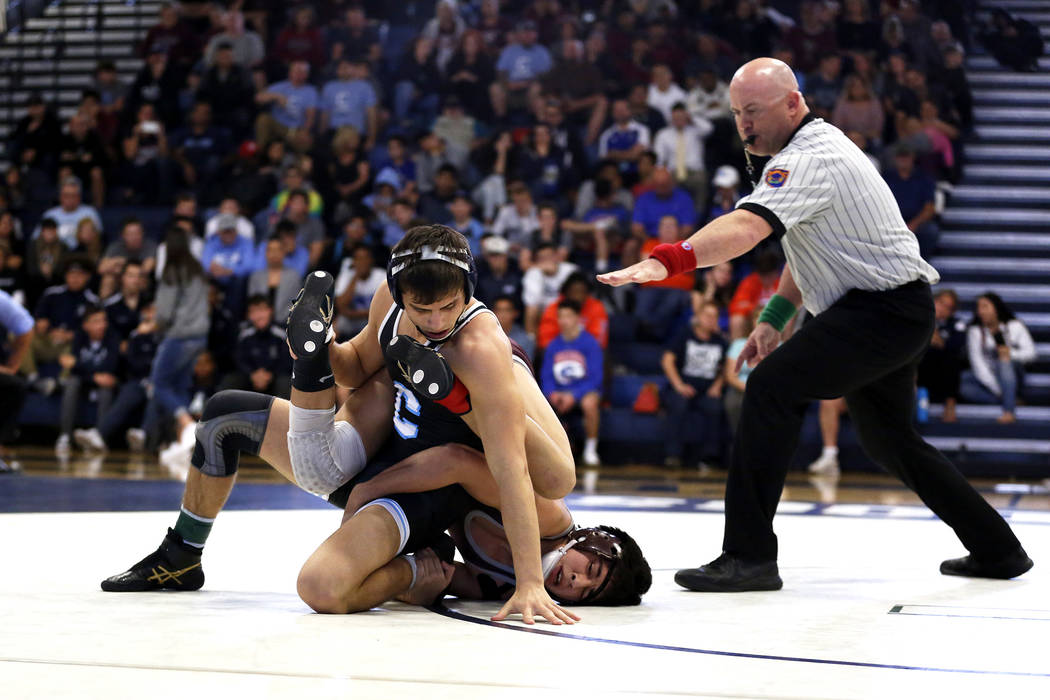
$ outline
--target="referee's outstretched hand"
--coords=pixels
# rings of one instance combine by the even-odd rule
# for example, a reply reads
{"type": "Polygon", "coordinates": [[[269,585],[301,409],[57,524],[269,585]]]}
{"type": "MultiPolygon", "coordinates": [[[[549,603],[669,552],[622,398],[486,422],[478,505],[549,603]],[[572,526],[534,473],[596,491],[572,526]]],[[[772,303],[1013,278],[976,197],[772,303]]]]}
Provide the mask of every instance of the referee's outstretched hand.
{"type": "Polygon", "coordinates": [[[663,280],[667,277],[667,269],[657,260],[650,258],[623,269],[603,274],[597,275],[598,281],[615,287],[630,283],[640,283],[663,280]]]}
{"type": "Polygon", "coordinates": [[[763,322],[758,324],[747,340],[745,346],[738,356],[735,369],[737,373],[744,367],[745,363],[753,367],[766,357],[779,345],[781,338],[781,332],[776,330],[771,324],[763,322]]]}

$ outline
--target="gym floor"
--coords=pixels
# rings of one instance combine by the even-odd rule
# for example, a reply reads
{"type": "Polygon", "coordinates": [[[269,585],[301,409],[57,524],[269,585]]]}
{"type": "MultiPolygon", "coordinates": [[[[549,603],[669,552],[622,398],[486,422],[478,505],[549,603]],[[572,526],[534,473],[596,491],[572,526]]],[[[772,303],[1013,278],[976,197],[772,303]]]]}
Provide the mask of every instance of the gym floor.
{"type": "Polygon", "coordinates": [[[204,558],[205,589],[194,593],[105,594],[97,583],[153,550],[175,518],[183,486],[148,459],[118,454],[58,461],[50,451],[23,448],[6,457],[21,462],[22,473],[0,476],[0,546],[6,566],[0,581],[0,696],[14,698],[220,697],[249,692],[258,697],[523,698],[548,690],[590,698],[687,696],[733,698],[1050,697],[1050,669],[1044,652],[1050,614],[1045,592],[1050,588],[1050,496],[1039,482],[976,482],[984,495],[1007,517],[1037,566],[1016,581],[986,581],[940,576],[939,561],[965,553],[952,533],[907,491],[887,477],[848,474],[836,481],[791,473],[777,519],[784,590],[772,593],[698,594],[681,590],[672,580],[674,570],[713,559],[721,544],[723,474],[620,467],[580,473],[580,490],[567,499],[581,524],[611,523],[635,535],[654,570],[654,585],[639,608],[580,608],[583,622],[571,627],[490,623],[498,605],[446,599],[444,608],[425,609],[396,604],[349,617],[313,615],[295,594],[295,577],[304,559],[339,523],[339,512],[288,484],[262,465],[245,464],[227,509],[218,519],[204,558]]]}

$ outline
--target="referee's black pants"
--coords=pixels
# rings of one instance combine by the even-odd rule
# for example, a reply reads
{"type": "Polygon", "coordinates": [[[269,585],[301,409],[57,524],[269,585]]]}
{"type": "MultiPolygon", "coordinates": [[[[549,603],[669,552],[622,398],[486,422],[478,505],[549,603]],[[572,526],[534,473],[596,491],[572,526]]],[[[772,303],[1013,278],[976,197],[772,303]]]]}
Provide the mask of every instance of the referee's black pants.
{"type": "Polygon", "coordinates": [[[883,292],[850,291],[757,365],[747,380],[739,429],[736,434],[726,492],[726,517],[723,551],[746,560],[765,561],[777,558],[777,540],[772,524],[791,458],[795,450],[805,411],[810,401],[844,396],[863,448],[873,461],[901,479],[936,514],[954,530],[967,549],[978,558],[998,559],[1020,545],[1003,518],[984,500],[945,456],[922,439],[913,425],[916,369],[934,331],[934,313],[930,286],[924,282],[915,282],[883,292]]]}

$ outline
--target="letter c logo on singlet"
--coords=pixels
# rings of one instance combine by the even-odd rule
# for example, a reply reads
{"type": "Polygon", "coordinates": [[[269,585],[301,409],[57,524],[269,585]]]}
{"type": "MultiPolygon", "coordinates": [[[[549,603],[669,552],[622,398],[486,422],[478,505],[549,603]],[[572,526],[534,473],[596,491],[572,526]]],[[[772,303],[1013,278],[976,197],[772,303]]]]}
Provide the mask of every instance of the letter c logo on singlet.
{"type": "Polygon", "coordinates": [[[405,417],[405,412],[416,416],[420,416],[421,406],[418,398],[400,382],[395,381],[393,385],[396,391],[393,425],[399,436],[407,440],[416,438],[419,431],[419,425],[405,417]]]}

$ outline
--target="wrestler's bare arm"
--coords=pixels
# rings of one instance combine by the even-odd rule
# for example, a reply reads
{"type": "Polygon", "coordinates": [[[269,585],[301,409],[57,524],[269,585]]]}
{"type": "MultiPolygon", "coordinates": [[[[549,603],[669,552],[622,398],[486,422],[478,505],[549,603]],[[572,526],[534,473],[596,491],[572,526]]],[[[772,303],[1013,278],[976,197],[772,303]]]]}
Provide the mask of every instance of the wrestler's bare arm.
{"type": "Polygon", "coordinates": [[[370,304],[368,324],[348,342],[334,343],[329,347],[329,358],[336,383],[341,386],[352,388],[360,387],[370,377],[384,367],[384,358],[379,342],[379,332],[383,319],[393,303],[385,282],[382,282],[376,292],[370,304]]]}
{"type": "MultiPolygon", "coordinates": [[[[500,509],[500,492],[483,454],[469,447],[457,444],[449,444],[426,449],[409,457],[354,488],[349,497],[346,512],[353,513],[366,503],[390,494],[425,492],[458,483],[475,499],[485,505],[500,509]]],[[[563,533],[572,523],[571,514],[561,499],[552,500],[536,495],[536,507],[540,536],[547,537],[563,533]]]]}

